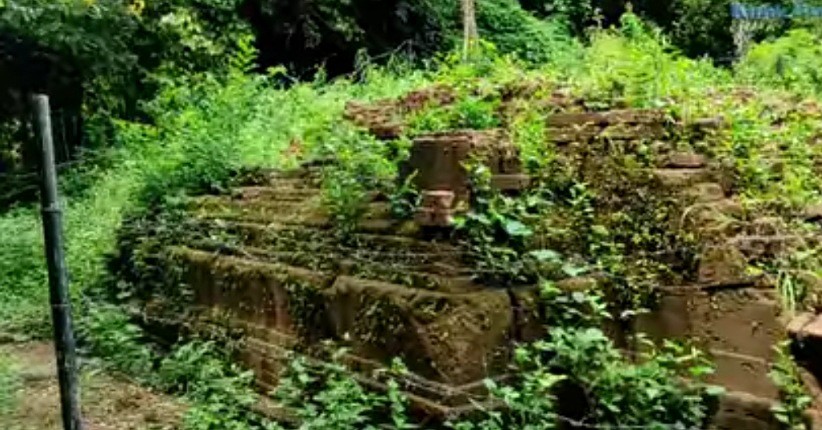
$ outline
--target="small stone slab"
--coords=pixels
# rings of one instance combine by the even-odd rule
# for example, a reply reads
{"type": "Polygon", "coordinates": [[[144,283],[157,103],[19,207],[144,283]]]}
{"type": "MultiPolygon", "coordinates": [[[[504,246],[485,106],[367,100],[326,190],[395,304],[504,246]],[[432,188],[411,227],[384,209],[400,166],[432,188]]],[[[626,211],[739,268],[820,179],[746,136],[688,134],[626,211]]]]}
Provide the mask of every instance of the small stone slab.
{"type": "Polygon", "coordinates": [[[647,124],[660,123],[665,121],[665,116],[663,111],[659,110],[612,110],[614,111],[600,112],[562,113],[548,116],[547,123],[549,127],[563,127],[571,125],[596,124],[602,126],[621,123],[638,124],[647,124]]]}
{"type": "Polygon", "coordinates": [[[455,199],[455,192],[448,190],[426,190],[421,193],[421,206],[428,209],[441,211],[450,209],[453,207],[455,199]]]}
{"type": "Polygon", "coordinates": [[[704,118],[698,119],[689,124],[692,126],[699,129],[718,129],[724,126],[726,122],[724,118],[720,116],[709,118],[704,118]]]}
{"type": "Polygon", "coordinates": [[[711,182],[711,175],[709,170],[704,168],[698,169],[668,168],[663,168],[661,169],[655,169],[653,173],[663,186],[674,188],[679,188],[702,182],[711,182]]]}
{"type": "Polygon", "coordinates": [[[525,189],[531,184],[531,179],[529,175],[525,174],[506,174],[502,175],[494,175],[491,180],[491,185],[496,189],[503,191],[520,191],[525,189]]]}
{"type": "Polygon", "coordinates": [[[601,280],[593,276],[585,276],[581,277],[575,277],[562,280],[555,283],[557,287],[564,292],[591,292],[601,285],[601,280]]]}
{"type": "Polygon", "coordinates": [[[686,152],[677,152],[679,153],[674,153],[668,156],[663,167],[674,169],[697,169],[705,167],[707,164],[707,159],[704,155],[686,152]]]}
{"type": "Polygon", "coordinates": [[[697,183],[687,190],[687,195],[699,203],[711,203],[721,201],[726,198],[724,189],[719,183],[705,182],[703,183],[697,183]]]}
{"type": "Polygon", "coordinates": [[[747,261],[742,253],[734,246],[727,245],[704,250],[700,257],[700,261],[698,269],[698,280],[700,284],[705,285],[734,283],[741,279],[747,278],[747,261]]]}
{"type": "Polygon", "coordinates": [[[443,228],[452,227],[454,223],[454,210],[440,210],[423,207],[416,212],[414,220],[416,224],[422,227],[441,227],[443,228]]]}
{"type": "Polygon", "coordinates": [[[787,329],[789,334],[794,338],[803,340],[806,339],[812,339],[817,342],[822,341],[822,315],[818,315],[809,313],[803,313],[793,318],[789,323],[787,329]]]}
{"type": "Polygon", "coordinates": [[[583,124],[560,127],[549,127],[547,130],[548,139],[553,143],[561,145],[577,142],[587,142],[594,141],[598,139],[621,140],[630,141],[644,139],[660,139],[664,137],[666,132],[663,126],[656,124],[583,124]]]}
{"type": "Polygon", "coordinates": [[[822,203],[814,205],[805,208],[802,213],[802,217],[808,222],[822,222],[822,203]]]}

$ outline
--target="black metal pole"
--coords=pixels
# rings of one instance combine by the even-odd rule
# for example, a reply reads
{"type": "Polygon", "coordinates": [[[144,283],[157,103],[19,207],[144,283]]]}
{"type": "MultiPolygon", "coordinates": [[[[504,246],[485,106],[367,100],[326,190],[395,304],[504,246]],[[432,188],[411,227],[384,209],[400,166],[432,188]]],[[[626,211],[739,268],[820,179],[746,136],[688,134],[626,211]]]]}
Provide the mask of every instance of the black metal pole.
{"type": "Polygon", "coordinates": [[[62,417],[65,430],[83,430],[82,425],[76,364],[76,348],[72,325],[71,306],[68,288],[68,274],[65,261],[62,225],[62,212],[60,208],[50,114],[49,101],[47,95],[32,95],[31,101],[34,117],[34,129],[41,152],[41,187],[42,215],[50,292],[50,297],[59,383],[62,417]]]}

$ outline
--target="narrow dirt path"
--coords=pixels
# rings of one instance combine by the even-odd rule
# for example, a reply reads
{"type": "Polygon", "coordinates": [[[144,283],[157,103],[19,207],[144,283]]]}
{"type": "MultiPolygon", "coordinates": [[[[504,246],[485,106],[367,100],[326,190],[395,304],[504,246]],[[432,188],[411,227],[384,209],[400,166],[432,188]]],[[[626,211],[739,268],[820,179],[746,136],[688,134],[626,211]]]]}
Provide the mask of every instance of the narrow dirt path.
{"type": "MultiPolygon", "coordinates": [[[[83,410],[87,430],[180,430],[185,405],[175,398],[152,392],[147,388],[121,378],[99,372],[85,371],[81,377],[83,410]]],[[[0,352],[8,355],[19,368],[23,381],[22,388],[18,391],[14,410],[6,416],[0,416],[0,428],[8,430],[62,430],[59,409],[59,393],[52,346],[48,343],[27,343],[0,346],[0,352]]]]}

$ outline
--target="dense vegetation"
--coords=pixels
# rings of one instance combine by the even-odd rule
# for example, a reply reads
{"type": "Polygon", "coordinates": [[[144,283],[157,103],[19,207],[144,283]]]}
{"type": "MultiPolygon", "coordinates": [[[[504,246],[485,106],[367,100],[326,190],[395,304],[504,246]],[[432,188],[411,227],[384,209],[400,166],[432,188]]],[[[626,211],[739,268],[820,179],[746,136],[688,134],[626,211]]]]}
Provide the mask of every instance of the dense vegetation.
{"type": "MultiPolygon", "coordinates": [[[[258,55],[255,61],[257,70],[284,65],[292,76],[309,79],[318,69],[333,77],[356,70],[362,58],[376,58],[381,62],[398,55],[419,63],[455,46],[460,34],[459,3],[422,0],[371,1],[367,0],[296,2],[269,0],[109,0],[77,1],[7,0],[0,7],[2,93],[7,101],[0,113],[4,145],[0,146],[0,172],[26,170],[34,166],[33,154],[25,150],[26,133],[19,120],[25,112],[24,92],[48,89],[59,112],[61,159],[67,160],[84,151],[111,145],[111,118],[150,120],[142,104],[154,98],[162,84],[158,78],[207,70],[225,70],[227,60],[236,50],[236,41],[253,34],[258,55]]],[[[694,58],[706,55],[726,65],[734,53],[728,1],[671,0],[662,2],[587,1],[545,0],[487,0],[476,10],[480,34],[506,52],[515,52],[525,59],[540,62],[553,55],[545,48],[572,34],[586,39],[589,26],[614,24],[628,8],[657,25],[682,52],[694,58]]],[[[0,196],[4,205],[26,195],[19,192],[0,196]]],[[[761,32],[760,37],[782,33],[784,26],[761,32]]],[[[4,182],[19,189],[20,182],[4,182]]]]}
{"type": "MultiPolygon", "coordinates": [[[[761,43],[732,68],[718,68],[711,60],[687,58],[710,55],[719,60],[731,50],[727,26],[726,3],[705,1],[635,2],[635,12],[658,23],[654,26],[624,12],[625,2],[522,1],[532,16],[512,0],[490,0],[478,4],[478,22],[487,45],[470,63],[448,54],[458,40],[459,8],[438,2],[321,1],[317,2],[254,1],[243,3],[227,0],[135,2],[5,0],[0,13],[0,30],[13,36],[7,46],[40,46],[52,67],[45,77],[19,73],[20,52],[3,64],[5,74],[34,82],[4,81],[5,91],[52,88],[59,106],[82,108],[86,131],[81,147],[94,148],[94,155],[66,176],[68,261],[84,349],[112,367],[157,388],[186,395],[194,405],[186,418],[188,429],[282,428],[280,424],[248,412],[258,400],[248,374],[228,363],[226,351],[207,341],[179,344],[171,352],[154,350],[119,308],[103,302],[101,291],[112,286],[105,267],[123,221],[174,206],[186,193],[225,188],[237,173],[259,167],[280,167],[333,154],[336,160],[326,179],[326,199],[343,226],[369,185],[390,183],[396,173],[389,157],[352,126],[340,127],[345,102],[397,96],[434,82],[499,84],[537,77],[563,83],[591,102],[617,99],[632,107],[663,107],[697,116],[720,105],[737,126],[718,153],[736,162],[749,202],[793,209],[819,200],[822,187],[807,164],[811,148],[804,143],[822,128],[818,120],[791,112],[789,126],[776,130],[769,126],[780,111],[767,101],[822,97],[818,35],[811,29],[794,29],[781,38],[761,43]],[[767,163],[770,140],[786,142],[778,151],[789,162],[778,169],[767,163]],[[742,104],[733,92],[739,87],[755,87],[764,96],[742,104]],[[618,28],[587,30],[600,18],[618,28]],[[384,28],[373,28],[376,15],[391,17],[384,28]]],[[[523,377],[507,386],[491,386],[494,397],[507,406],[505,414],[494,410],[474,420],[450,423],[456,429],[549,429],[557,425],[553,389],[569,379],[591,391],[596,424],[694,427],[703,424],[713,389],[704,385],[678,383],[677,375],[700,378],[711,370],[700,353],[674,344],[649,350],[640,365],[627,362],[601,330],[605,306],[599,294],[565,296],[546,281],[542,292],[548,306],[558,306],[556,329],[543,341],[521,347],[516,357],[523,377]],[[624,396],[642,386],[640,395],[624,396]]],[[[405,397],[394,383],[384,395],[367,392],[335,363],[317,369],[295,358],[276,397],[294,409],[304,429],[413,428],[405,397]]],[[[14,205],[0,217],[0,330],[17,336],[46,337],[49,333],[47,294],[37,209],[29,204],[14,205]]],[[[454,112],[430,111],[417,118],[417,127],[428,130],[464,125],[485,127],[494,102],[469,98],[454,112]]],[[[502,224],[473,226],[481,248],[485,228],[528,227],[527,208],[493,198],[488,208],[502,224]]],[[[587,239],[593,263],[617,273],[624,268],[609,232],[591,231],[587,239]]],[[[518,142],[530,166],[549,162],[536,146],[534,124],[523,116],[518,124],[518,142]]],[[[11,132],[0,143],[0,162],[25,171],[20,139],[11,132]]],[[[14,371],[0,358],[0,414],[11,405],[14,371]]],[[[787,275],[785,285],[794,306],[812,294],[807,285],[787,275]]],[[[789,275],[792,268],[815,268],[818,256],[810,255],[773,269],[789,275]]],[[[787,401],[785,421],[795,420],[805,404],[798,393],[787,401]]],[[[585,211],[586,189],[575,183],[572,197],[578,210],[585,211]]],[[[779,369],[785,386],[796,388],[789,359],[779,369]]],[[[511,267],[491,252],[487,264],[511,267]]],[[[626,286],[640,297],[647,282],[626,286]]],[[[3,118],[14,118],[22,108],[14,105],[3,118]]],[[[399,362],[390,372],[402,373],[399,362]]]]}

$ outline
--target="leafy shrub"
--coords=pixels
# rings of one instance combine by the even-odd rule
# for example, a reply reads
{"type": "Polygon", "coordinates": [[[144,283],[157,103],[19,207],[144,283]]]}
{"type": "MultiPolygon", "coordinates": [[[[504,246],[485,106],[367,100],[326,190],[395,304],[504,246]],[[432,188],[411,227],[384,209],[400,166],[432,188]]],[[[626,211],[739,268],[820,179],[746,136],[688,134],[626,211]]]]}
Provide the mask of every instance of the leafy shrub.
{"type": "Polygon", "coordinates": [[[678,54],[660,30],[645,23],[637,15],[625,14],[618,29],[597,32],[592,35],[591,47],[586,52],[581,71],[582,79],[568,78],[573,82],[579,80],[578,88],[594,107],[599,100],[621,100],[629,105],[639,107],[659,107],[671,104],[675,101],[688,104],[697,103],[699,99],[696,95],[706,87],[726,78],[721,70],[716,69],[708,62],[691,60],[678,54]]]}
{"type": "Polygon", "coordinates": [[[429,132],[438,132],[452,130],[462,130],[466,129],[481,130],[500,127],[501,122],[498,116],[498,110],[500,102],[498,99],[490,99],[474,96],[469,96],[458,100],[455,104],[451,105],[424,110],[413,118],[410,125],[411,134],[419,134],[429,132]]]}
{"type": "Polygon", "coordinates": [[[539,352],[556,354],[552,362],[561,374],[567,374],[569,379],[582,387],[590,403],[591,412],[589,418],[593,423],[620,426],[640,425],[663,428],[702,428],[708,417],[707,395],[719,391],[706,391],[701,385],[691,386],[678,380],[683,376],[700,379],[712,371],[704,357],[695,350],[688,350],[672,343],[666,343],[662,349],[656,349],[643,353],[636,364],[627,364],[621,354],[599,328],[560,328],[552,330],[550,342],[537,345],[539,352]]]}
{"type": "Polygon", "coordinates": [[[331,215],[338,231],[344,236],[351,234],[364,211],[367,198],[373,191],[389,191],[391,182],[396,177],[396,163],[391,156],[391,148],[364,131],[348,126],[336,126],[333,131],[328,130],[317,146],[317,157],[334,160],[323,172],[323,203],[331,215]]]}
{"type": "Polygon", "coordinates": [[[542,277],[560,276],[563,270],[571,270],[569,266],[563,267],[560,255],[550,249],[533,249],[536,224],[552,207],[551,201],[541,194],[546,190],[536,188],[520,198],[514,198],[502,195],[491,187],[491,171],[479,162],[472,162],[468,164],[472,193],[471,209],[456,220],[457,233],[464,242],[471,260],[476,266],[484,281],[497,286],[508,286],[532,283],[542,277]]]}
{"type": "Polygon", "coordinates": [[[477,21],[481,37],[495,44],[501,52],[512,53],[522,59],[535,64],[543,63],[564,54],[574,43],[566,28],[562,23],[553,21],[541,21],[522,9],[515,0],[494,0],[490,1],[479,2],[477,8],[477,21]]]}
{"type": "Polygon", "coordinates": [[[465,419],[448,424],[455,430],[478,430],[533,429],[548,430],[562,427],[558,420],[556,392],[559,385],[564,381],[565,377],[554,372],[539,354],[533,354],[533,349],[527,346],[519,348],[515,351],[515,364],[520,371],[517,382],[513,384],[498,384],[490,380],[486,382],[491,397],[499,403],[499,408],[483,410],[480,418],[465,419]]]}
{"type": "Polygon", "coordinates": [[[132,323],[120,308],[102,305],[90,308],[88,313],[83,316],[78,325],[80,338],[85,342],[85,349],[96,357],[105,358],[105,364],[124,373],[147,381],[150,380],[153,367],[154,353],[145,343],[144,335],[142,329],[132,323]]]}
{"type": "Polygon", "coordinates": [[[184,423],[186,430],[234,430],[262,428],[271,428],[274,424],[250,412],[259,398],[252,386],[253,374],[230,364],[230,357],[213,343],[195,340],[178,346],[161,361],[158,371],[159,385],[172,392],[181,393],[195,404],[187,411],[184,423]]]}
{"type": "MultiPolygon", "coordinates": [[[[618,23],[624,13],[633,12],[660,28],[677,48],[692,58],[709,57],[722,64],[728,64],[733,60],[735,50],[730,7],[732,0],[594,0],[577,1],[561,0],[519,0],[523,7],[538,16],[556,19],[567,23],[575,35],[585,37],[590,28],[596,26],[607,28],[618,23]]],[[[792,25],[803,25],[803,23],[792,23],[784,22],[755,32],[754,37],[756,41],[781,36],[792,25]]],[[[746,4],[758,4],[792,6],[793,2],[789,0],[749,0],[746,4]]],[[[802,3],[818,5],[818,1],[811,0],[802,3]]]]}
{"type": "Polygon", "coordinates": [[[156,71],[159,66],[171,66],[180,71],[194,72],[226,67],[225,59],[232,56],[235,41],[245,31],[236,12],[237,2],[233,0],[169,0],[145,2],[141,1],[99,0],[86,2],[34,0],[5,0],[0,11],[0,27],[4,32],[33,42],[42,49],[55,54],[72,68],[65,76],[48,78],[69,79],[75,74],[82,76],[87,107],[94,113],[120,116],[135,115],[138,101],[150,99],[153,95],[151,88],[139,84],[147,77],[146,72],[156,71]]]}
{"type": "MultiPolygon", "coordinates": [[[[190,403],[184,418],[184,429],[189,430],[239,430],[275,428],[273,423],[251,411],[259,397],[252,387],[252,374],[230,364],[230,357],[225,349],[218,348],[214,342],[195,340],[176,345],[164,356],[146,346],[142,329],[128,321],[122,309],[114,307],[93,308],[88,316],[82,320],[81,330],[88,352],[103,360],[105,365],[164,391],[184,396],[190,403]]],[[[0,382],[4,377],[0,371],[0,382]]]]}
{"type": "Polygon", "coordinates": [[[569,382],[581,388],[588,403],[588,419],[597,425],[627,426],[636,425],[664,428],[702,428],[708,417],[709,403],[722,390],[698,382],[714,371],[709,362],[700,351],[667,341],[660,348],[640,336],[637,343],[641,354],[632,361],[624,357],[602,330],[603,324],[610,316],[602,299],[597,293],[565,293],[557,289],[550,283],[544,283],[541,297],[548,308],[547,313],[557,318],[547,340],[534,343],[529,354],[547,361],[552,371],[566,376],[569,382]]]}
{"type": "Polygon", "coordinates": [[[780,402],[772,408],[776,419],[786,430],[803,430],[809,428],[808,416],[804,415],[814,400],[808,394],[797,365],[793,360],[790,350],[790,341],[779,345],[775,346],[776,359],[769,374],[770,378],[779,389],[780,402]]]}
{"type": "Polygon", "coordinates": [[[779,88],[784,88],[800,94],[822,94],[822,73],[820,69],[822,65],[822,48],[819,43],[819,35],[810,30],[804,29],[791,30],[785,37],[770,41],[763,42],[754,46],[736,67],[738,73],[741,78],[753,84],[762,84],[779,88]]]}
{"type": "Polygon", "coordinates": [[[366,391],[340,364],[325,365],[313,370],[303,360],[293,358],[275,396],[282,401],[285,406],[294,408],[296,417],[301,423],[301,428],[313,430],[327,429],[332,430],[343,430],[357,428],[369,429],[376,428],[377,410],[380,405],[381,397],[375,393],[366,391]]]}

